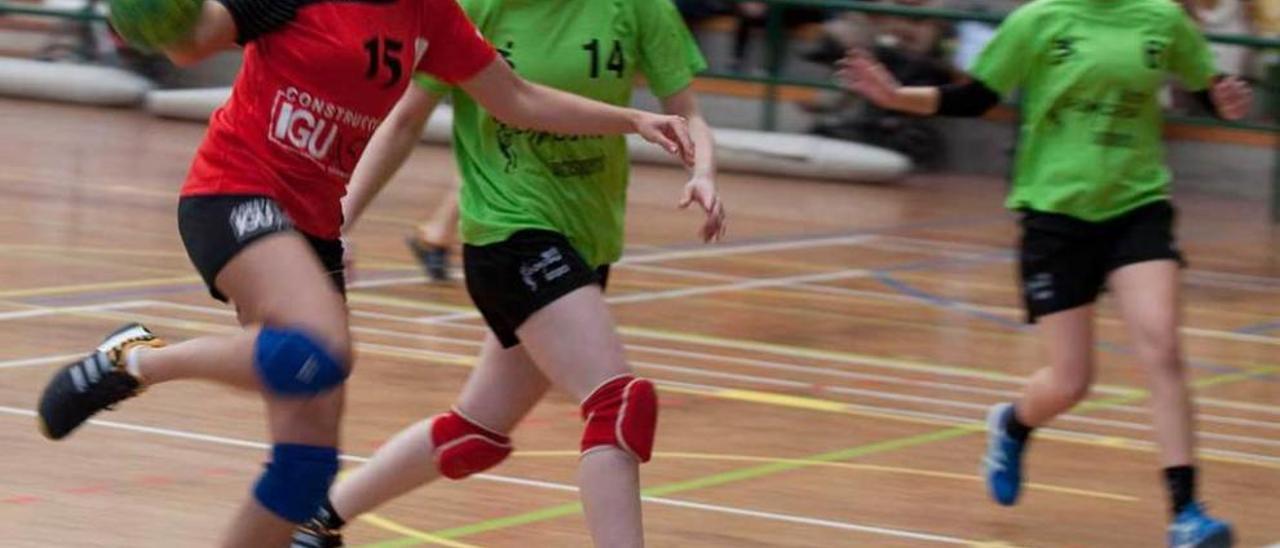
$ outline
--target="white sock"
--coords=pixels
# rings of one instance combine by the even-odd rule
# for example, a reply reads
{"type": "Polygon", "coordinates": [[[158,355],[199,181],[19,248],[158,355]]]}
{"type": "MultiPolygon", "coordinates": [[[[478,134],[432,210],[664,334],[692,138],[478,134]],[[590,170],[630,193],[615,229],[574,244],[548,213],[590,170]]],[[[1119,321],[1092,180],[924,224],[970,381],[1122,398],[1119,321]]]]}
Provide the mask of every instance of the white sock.
{"type": "Polygon", "coordinates": [[[140,351],[147,347],[140,345],[126,351],[125,358],[125,368],[128,373],[140,382],[144,381],[143,375],[141,374],[139,360],[138,356],[140,351]]]}

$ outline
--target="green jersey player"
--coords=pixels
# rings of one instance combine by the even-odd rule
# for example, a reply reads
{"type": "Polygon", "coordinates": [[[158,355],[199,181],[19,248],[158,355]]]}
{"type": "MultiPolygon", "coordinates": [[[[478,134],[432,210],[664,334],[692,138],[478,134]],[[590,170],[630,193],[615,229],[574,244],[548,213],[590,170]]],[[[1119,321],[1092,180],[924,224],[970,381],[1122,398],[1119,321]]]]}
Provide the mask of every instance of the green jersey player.
{"type": "Polygon", "coordinates": [[[1023,294],[1029,321],[1041,324],[1050,363],[1032,376],[1019,402],[994,406],[988,415],[989,447],[983,464],[990,493],[1001,505],[1015,504],[1022,484],[1022,458],[1030,431],[1071,408],[1086,395],[1093,377],[1093,304],[1104,287],[1111,289],[1133,338],[1136,354],[1152,377],[1152,404],[1161,457],[1172,503],[1170,546],[1223,546],[1232,543],[1230,525],[1206,515],[1194,494],[1192,409],[1178,338],[1178,270],[1182,259],[1173,238],[1174,210],[1169,201],[1170,174],[1163,161],[1159,92],[1170,73],[1211,102],[1219,116],[1236,120],[1248,111],[1252,93],[1239,79],[1217,77],[1205,39],[1181,6],[1169,0],[1036,0],[1013,12],[978,59],[968,82],[939,88],[901,87],[877,62],[859,53],[846,58],[841,75],[846,85],[880,106],[926,115],[979,116],[997,104],[1001,96],[1021,89],[1022,113],[1020,140],[1008,207],[1023,213],[1020,265],[1023,294]]]}
{"type": "MultiPolygon", "coordinates": [[[[461,180],[459,203],[467,289],[490,329],[477,366],[452,411],[411,426],[378,451],[370,463],[331,490],[331,501],[309,525],[298,530],[294,546],[339,546],[342,523],[439,476],[457,479],[498,464],[511,450],[510,431],[553,384],[580,400],[586,425],[581,445],[580,488],[592,538],[597,546],[643,546],[637,464],[649,460],[656,425],[657,401],[651,382],[633,376],[603,297],[610,265],[621,257],[629,164],[625,139],[616,136],[551,134],[505,123],[458,88],[423,73],[375,135],[353,176],[351,194],[344,205],[348,229],[407,156],[438,100],[450,95],[454,106],[454,150],[461,180]]],[[[706,64],[671,0],[461,0],[461,6],[517,73],[534,82],[615,105],[627,105],[640,75],[668,112],[687,118],[693,145],[692,172],[681,204],[699,203],[706,216],[700,233],[705,241],[719,239],[725,216],[714,185],[713,142],[689,85],[706,64]]]]}

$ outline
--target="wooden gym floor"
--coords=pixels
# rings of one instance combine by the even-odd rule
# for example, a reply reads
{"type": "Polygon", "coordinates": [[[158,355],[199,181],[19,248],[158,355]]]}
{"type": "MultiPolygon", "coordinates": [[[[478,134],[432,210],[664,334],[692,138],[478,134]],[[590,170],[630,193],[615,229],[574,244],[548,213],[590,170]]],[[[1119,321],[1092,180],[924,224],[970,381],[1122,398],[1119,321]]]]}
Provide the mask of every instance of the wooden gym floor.
{"type": "MultiPolygon", "coordinates": [[[[1029,461],[1031,484],[1020,506],[1001,509],[988,501],[976,473],[983,440],[977,425],[989,403],[1011,398],[1042,357],[1033,331],[1021,325],[1009,249],[1015,235],[1013,217],[1000,209],[1001,182],[926,175],[893,185],[847,185],[731,175],[721,177],[732,221],[728,242],[708,248],[693,242],[698,216],[673,209],[683,177],[675,170],[640,166],[634,173],[627,258],[617,270],[610,294],[634,367],[660,383],[664,403],[657,458],[643,468],[647,533],[652,546],[893,546],[947,544],[1042,546],[1157,546],[1163,542],[1165,502],[1150,441],[1144,386],[1111,306],[1100,309],[1099,381],[1090,403],[1063,417],[1035,440],[1029,461]]],[[[257,397],[198,382],[160,386],[57,445],[38,436],[31,415],[39,390],[54,368],[76,358],[122,321],[141,320],[172,340],[235,329],[232,312],[207,298],[180,246],[175,227],[175,196],[203,127],[134,113],[0,101],[0,326],[0,546],[209,546],[262,466],[265,437],[257,397]]],[[[1236,522],[1244,547],[1280,542],[1280,278],[1276,242],[1262,204],[1183,195],[1182,243],[1193,264],[1186,276],[1187,318],[1184,333],[1198,399],[1204,494],[1216,512],[1236,522]]],[[[447,407],[463,382],[484,330],[459,284],[426,285],[403,249],[402,237],[449,189],[453,163],[445,148],[421,149],[357,233],[360,272],[350,296],[360,354],[345,423],[347,466],[356,467],[386,438],[406,425],[447,407]]],[[[514,433],[520,452],[490,474],[462,483],[440,482],[395,502],[349,527],[354,546],[582,546],[588,543],[572,485],[579,427],[574,402],[554,394],[514,433]]]]}

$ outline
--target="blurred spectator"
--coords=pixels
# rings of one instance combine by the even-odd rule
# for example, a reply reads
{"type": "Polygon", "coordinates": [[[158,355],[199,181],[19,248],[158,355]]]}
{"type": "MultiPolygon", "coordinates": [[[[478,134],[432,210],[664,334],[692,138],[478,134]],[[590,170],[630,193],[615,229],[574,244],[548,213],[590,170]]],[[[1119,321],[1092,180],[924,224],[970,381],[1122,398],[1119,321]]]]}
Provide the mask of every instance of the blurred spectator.
{"type": "MultiPolygon", "coordinates": [[[[994,35],[997,28],[996,24],[974,21],[962,21],[955,25],[955,41],[951,59],[954,67],[963,71],[969,70],[979,55],[994,35]]],[[[1006,14],[1017,8],[1022,2],[1018,0],[952,0],[945,3],[945,7],[949,8],[989,14],[1006,14]]]]}
{"type": "Polygon", "coordinates": [[[1259,35],[1265,37],[1280,37],[1280,0],[1254,0],[1252,3],[1252,19],[1254,31],[1259,35]]]}
{"type": "MultiPolygon", "coordinates": [[[[944,53],[944,38],[951,28],[944,21],[888,15],[844,16],[829,21],[825,27],[827,38],[819,48],[806,56],[812,61],[833,61],[843,56],[845,48],[857,47],[869,49],[899,81],[907,85],[933,86],[949,83],[957,77],[944,53]]],[[[857,109],[847,110],[849,95],[841,95],[837,104],[811,110],[846,110],[833,121],[818,124],[813,131],[821,135],[858,141],[899,151],[907,155],[919,164],[928,166],[939,160],[943,153],[943,139],[932,120],[884,110],[860,102],[857,109]]],[[[925,6],[929,0],[894,0],[895,4],[907,6],[925,6]]]]}
{"type": "Polygon", "coordinates": [[[709,18],[734,13],[733,3],[726,0],[674,0],[678,10],[686,21],[690,23],[694,23],[709,18]]]}
{"type": "Polygon", "coordinates": [[[746,60],[751,37],[754,30],[765,26],[768,18],[769,11],[773,9],[784,9],[783,16],[783,24],[789,30],[801,25],[820,22],[826,20],[830,15],[824,10],[812,8],[771,6],[767,2],[750,1],[737,3],[736,11],[739,18],[734,41],[732,71],[737,72],[747,72],[746,60]]]}
{"type": "MultiPolygon", "coordinates": [[[[1183,0],[1183,5],[1200,24],[1204,31],[1211,34],[1246,35],[1251,31],[1247,9],[1241,0],[1183,0]]],[[[1228,73],[1235,74],[1247,74],[1247,61],[1251,51],[1245,47],[1214,43],[1211,47],[1218,67],[1228,73]]]]}

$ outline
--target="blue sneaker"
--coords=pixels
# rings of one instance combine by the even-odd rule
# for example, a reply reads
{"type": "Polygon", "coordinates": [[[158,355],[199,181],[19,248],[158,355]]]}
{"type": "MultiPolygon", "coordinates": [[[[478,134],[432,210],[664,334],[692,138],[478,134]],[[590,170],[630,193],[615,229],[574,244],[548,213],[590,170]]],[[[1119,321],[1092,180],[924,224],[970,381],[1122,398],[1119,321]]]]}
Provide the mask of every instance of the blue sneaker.
{"type": "Polygon", "coordinates": [[[987,452],[983,459],[982,473],[986,480],[989,492],[994,500],[1001,505],[1008,506],[1015,504],[1019,496],[1022,482],[1022,458],[1026,443],[1016,440],[1007,434],[1004,425],[1015,408],[1009,402],[992,406],[987,414],[988,442],[987,452]]]}
{"type": "Polygon", "coordinates": [[[1205,514],[1203,507],[1198,503],[1192,503],[1184,508],[1174,519],[1168,528],[1168,547],[1173,548],[1229,548],[1234,544],[1232,529],[1228,523],[1213,518],[1205,514]]]}

